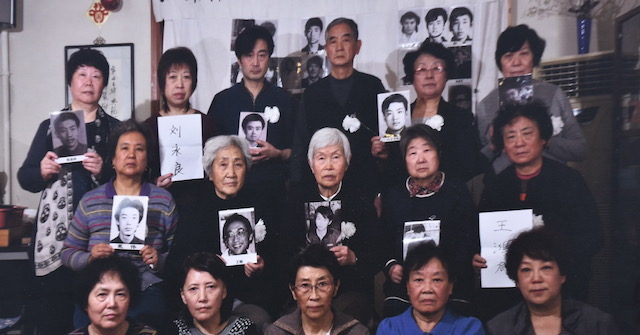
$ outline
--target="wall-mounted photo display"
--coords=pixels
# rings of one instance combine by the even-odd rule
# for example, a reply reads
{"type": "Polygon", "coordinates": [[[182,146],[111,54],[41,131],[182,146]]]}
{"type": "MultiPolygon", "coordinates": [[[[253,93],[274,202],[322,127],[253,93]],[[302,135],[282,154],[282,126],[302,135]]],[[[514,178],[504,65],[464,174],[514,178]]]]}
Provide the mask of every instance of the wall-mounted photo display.
{"type": "Polygon", "coordinates": [[[411,114],[409,101],[410,93],[409,91],[400,91],[396,92],[382,93],[377,95],[378,105],[378,118],[379,134],[381,142],[391,142],[400,140],[400,133],[407,127],[411,125],[411,114]]]}
{"type": "Polygon", "coordinates": [[[308,244],[319,243],[329,248],[339,245],[340,243],[342,215],[341,214],[341,201],[324,201],[322,202],[311,202],[305,203],[307,228],[306,239],[308,244]]]}
{"type": "Polygon", "coordinates": [[[223,258],[227,266],[234,266],[257,262],[257,258],[255,236],[255,212],[253,207],[247,208],[224,210],[219,211],[220,247],[223,258]]]}
{"type": "Polygon", "coordinates": [[[325,44],[324,35],[325,21],[325,17],[310,17],[312,18],[303,19],[302,21],[304,41],[304,46],[301,50],[302,54],[315,55],[317,54],[322,55],[326,54],[324,50],[325,44]]]}
{"type": "Polygon", "coordinates": [[[84,112],[81,110],[77,111],[58,111],[50,113],[50,120],[52,136],[52,143],[53,149],[58,157],[55,161],[59,164],[78,162],[83,161],[88,150],[86,129],[84,119],[84,112]]]}
{"type": "Polygon", "coordinates": [[[147,215],[149,198],[146,196],[123,196],[115,195],[113,199],[110,235],[110,246],[115,249],[124,250],[142,250],[147,234],[147,215]]]}

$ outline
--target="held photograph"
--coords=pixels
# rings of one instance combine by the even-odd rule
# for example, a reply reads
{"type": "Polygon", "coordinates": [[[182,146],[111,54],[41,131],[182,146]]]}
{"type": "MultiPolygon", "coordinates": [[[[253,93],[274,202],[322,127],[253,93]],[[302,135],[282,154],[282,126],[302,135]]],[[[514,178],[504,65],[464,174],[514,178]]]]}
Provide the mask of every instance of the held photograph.
{"type": "Polygon", "coordinates": [[[145,196],[122,196],[114,195],[113,200],[112,215],[110,235],[110,246],[115,249],[124,250],[140,250],[144,245],[147,233],[147,214],[149,197],[145,196]]]}
{"type": "Polygon", "coordinates": [[[378,123],[380,140],[383,142],[392,142],[400,140],[400,133],[407,127],[411,125],[411,114],[409,100],[410,95],[409,91],[398,91],[396,92],[384,93],[378,94],[378,123]]]}
{"type": "Polygon", "coordinates": [[[234,266],[257,262],[257,257],[255,235],[255,212],[253,207],[237,209],[225,210],[219,211],[220,247],[221,251],[221,255],[227,266],[234,266]]]}
{"type": "Polygon", "coordinates": [[[57,111],[50,114],[51,129],[52,135],[52,144],[54,151],[57,155],[56,163],[60,164],[78,162],[83,161],[88,150],[86,129],[84,119],[84,112],[80,110],[78,111],[57,111]]]}

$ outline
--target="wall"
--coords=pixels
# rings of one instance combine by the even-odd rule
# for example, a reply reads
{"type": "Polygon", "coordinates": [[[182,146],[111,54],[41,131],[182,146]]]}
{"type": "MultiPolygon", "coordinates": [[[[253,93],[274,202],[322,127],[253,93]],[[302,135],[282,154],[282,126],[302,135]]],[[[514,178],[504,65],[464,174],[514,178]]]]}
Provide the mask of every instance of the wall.
{"type": "Polygon", "coordinates": [[[63,107],[65,102],[64,63],[64,46],[90,44],[99,34],[106,39],[107,43],[134,43],[135,93],[135,104],[137,117],[142,120],[149,115],[150,97],[150,38],[151,6],[150,1],[124,0],[122,8],[111,16],[101,29],[94,25],[85,14],[93,1],[46,0],[48,1],[24,1],[22,14],[22,31],[9,33],[9,51],[11,78],[11,120],[12,136],[11,172],[13,182],[12,203],[36,208],[38,196],[20,189],[16,179],[17,170],[25,158],[32,139],[40,122],[48,117],[48,113],[63,107]]]}

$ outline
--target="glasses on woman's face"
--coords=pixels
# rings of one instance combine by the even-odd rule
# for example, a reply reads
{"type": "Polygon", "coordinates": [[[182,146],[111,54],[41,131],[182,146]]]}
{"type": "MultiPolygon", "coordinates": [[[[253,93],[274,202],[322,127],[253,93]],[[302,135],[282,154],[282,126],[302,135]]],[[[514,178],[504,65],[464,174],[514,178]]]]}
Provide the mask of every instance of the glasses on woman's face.
{"type": "Polygon", "coordinates": [[[445,69],[446,68],[442,65],[436,65],[434,66],[429,68],[425,67],[418,67],[418,68],[414,70],[414,74],[423,76],[430,72],[430,73],[439,74],[444,73],[445,69]]]}
{"type": "Polygon", "coordinates": [[[248,233],[244,228],[240,228],[238,229],[232,230],[228,232],[227,238],[232,239],[236,237],[245,238],[248,234],[248,233]]]}
{"type": "Polygon", "coordinates": [[[294,286],[294,289],[298,291],[298,293],[304,294],[308,294],[314,289],[318,292],[327,293],[330,291],[333,286],[333,283],[329,281],[321,281],[315,284],[316,285],[309,283],[302,283],[298,285],[294,286]]]}

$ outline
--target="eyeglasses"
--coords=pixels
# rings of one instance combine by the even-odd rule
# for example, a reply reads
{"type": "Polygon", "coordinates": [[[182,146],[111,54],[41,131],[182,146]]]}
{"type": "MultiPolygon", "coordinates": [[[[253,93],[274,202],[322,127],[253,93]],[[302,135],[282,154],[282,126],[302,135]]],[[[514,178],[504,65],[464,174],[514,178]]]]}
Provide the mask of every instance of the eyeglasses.
{"type": "Polygon", "coordinates": [[[236,230],[230,231],[227,234],[227,239],[231,239],[236,237],[245,238],[248,234],[248,233],[245,229],[241,228],[236,230]]]}
{"type": "Polygon", "coordinates": [[[332,283],[328,281],[323,281],[319,282],[314,285],[310,283],[304,283],[294,286],[294,290],[295,288],[299,293],[304,294],[308,294],[312,291],[311,290],[315,288],[317,292],[328,293],[331,289],[333,287],[333,283],[332,283]]]}
{"type": "Polygon", "coordinates": [[[414,74],[417,75],[426,75],[428,72],[437,73],[439,74],[444,72],[445,71],[445,67],[442,65],[438,65],[430,68],[420,67],[414,70],[414,74]]]}

